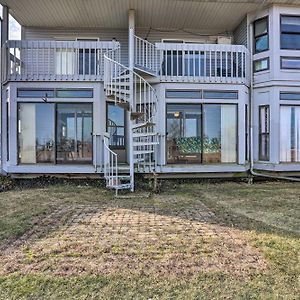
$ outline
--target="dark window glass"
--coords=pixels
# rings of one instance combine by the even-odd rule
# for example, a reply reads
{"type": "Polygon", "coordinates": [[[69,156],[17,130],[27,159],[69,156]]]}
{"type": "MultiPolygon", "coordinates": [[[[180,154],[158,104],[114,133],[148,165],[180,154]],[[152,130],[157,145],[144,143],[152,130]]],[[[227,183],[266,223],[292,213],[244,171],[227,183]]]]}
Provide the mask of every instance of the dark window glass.
{"type": "Polygon", "coordinates": [[[281,57],[281,68],[284,69],[296,69],[300,70],[300,57],[281,57]]]}
{"type": "Polygon", "coordinates": [[[201,105],[183,104],[169,104],[167,107],[167,159],[168,163],[176,163],[181,164],[198,163],[202,163],[202,138],[201,131],[202,133],[201,113],[202,115],[201,105]]]}
{"type": "Polygon", "coordinates": [[[237,105],[223,105],[207,104],[203,105],[181,104],[169,104],[167,107],[167,159],[168,163],[178,163],[182,164],[201,163],[235,163],[237,159],[237,105]]]}
{"type": "Polygon", "coordinates": [[[269,49],[269,45],[268,28],[268,17],[265,18],[261,19],[260,19],[254,22],[254,51],[255,53],[259,53],[265,51],[269,49]]]}
{"type": "Polygon", "coordinates": [[[125,146],[125,110],[122,108],[118,106],[113,103],[109,103],[107,106],[107,132],[108,132],[110,136],[109,143],[112,149],[113,148],[124,148],[125,146]]]}
{"type": "Polygon", "coordinates": [[[295,100],[300,101],[300,93],[292,92],[280,92],[280,100],[295,100]]]}
{"type": "Polygon", "coordinates": [[[57,104],[56,118],[57,122],[56,136],[57,142],[56,152],[57,158],[57,163],[91,163],[93,155],[92,131],[93,126],[92,121],[93,120],[92,113],[92,104],[57,104]]]}
{"type": "Polygon", "coordinates": [[[281,16],[281,49],[299,50],[300,48],[300,16],[281,16]]]}
{"type": "Polygon", "coordinates": [[[49,98],[53,98],[54,96],[54,89],[33,89],[19,88],[17,91],[17,96],[21,98],[45,98],[45,97],[49,98]]]}
{"type": "Polygon", "coordinates": [[[270,145],[270,111],[269,106],[260,106],[259,109],[259,160],[266,161],[270,160],[269,159],[270,145]]]}
{"type": "Polygon", "coordinates": [[[254,61],[254,72],[258,72],[262,71],[269,70],[269,58],[265,58],[261,59],[254,61]]]}
{"type": "Polygon", "coordinates": [[[61,98],[93,98],[93,89],[58,89],[56,92],[56,97],[61,98]]]}
{"type": "Polygon", "coordinates": [[[206,99],[238,99],[238,92],[236,91],[204,91],[203,94],[203,98],[206,99]]]}
{"type": "Polygon", "coordinates": [[[201,91],[199,90],[167,90],[166,93],[166,98],[187,98],[200,99],[201,97],[201,91]]]}
{"type": "Polygon", "coordinates": [[[18,111],[18,133],[19,155],[19,162],[27,164],[44,163],[54,163],[55,156],[54,119],[54,104],[38,103],[20,103],[18,111]]]}

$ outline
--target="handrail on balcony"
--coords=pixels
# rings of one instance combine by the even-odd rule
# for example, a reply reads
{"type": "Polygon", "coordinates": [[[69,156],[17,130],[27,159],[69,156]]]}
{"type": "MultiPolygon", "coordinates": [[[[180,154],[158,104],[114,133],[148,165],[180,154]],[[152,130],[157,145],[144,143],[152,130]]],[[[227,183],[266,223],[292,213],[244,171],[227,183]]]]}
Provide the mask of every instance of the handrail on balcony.
{"type": "Polygon", "coordinates": [[[13,80],[22,81],[39,80],[43,81],[68,80],[97,81],[103,80],[104,72],[104,53],[118,47],[120,43],[113,41],[47,41],[42,40],[38,41],[22,40],[18,41],[8,40],[4,46],[2,59],[6,62],[6,68],[3,80],[13,80]]]}
{"type": "Polygon", "coordinates": [[[156,43],[156,47],[160,51],[161,67],[159,73],[161,81],[188,81],[208,83],[236,83],[249,84],[249,51],[245,46],[239,45],[204,44],[196,44],[162,43],[156,43]]]}

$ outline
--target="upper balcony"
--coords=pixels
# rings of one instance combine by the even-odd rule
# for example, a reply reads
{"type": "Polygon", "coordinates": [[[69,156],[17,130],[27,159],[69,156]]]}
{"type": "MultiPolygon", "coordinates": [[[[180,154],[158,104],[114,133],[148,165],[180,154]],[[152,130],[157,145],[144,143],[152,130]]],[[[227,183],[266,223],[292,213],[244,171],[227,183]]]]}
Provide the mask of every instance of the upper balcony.
{"type": "MultiPolygon", "coordinates": [[[[2,53],[3,53],[2,59],[4,63],[3,77],[3,81],[95,81],[102,81],[104,73],[104,53],[119,46],[119,43],[113,41],[111,42],[63,41],[10,41],[5,42],[2,53]]],[[[120,55],[117,51],[115,55],[120,55]]],[[[118,60],[119,56],[114,58],[118,60]]]]}
{"type": "Polygon", "coordinates": [[[140,70],[158,77],[161,82],[187,82],[210,83],[220,83],[249,84],[250,76],[249,69],[250,58],[248,49],[244,46],[240,45],[210,44],[182,43],[157,43],[154,45],[135,36],[135,67],[140,70]]]}
{"type": "MultiPolygon", "coordinates": [[[[135,36],[134,54],[135,68],[138,70],[153,76],[156,80],[163,82],[183,82],[216,83],[249,84],[249,57],[247,47],[236,45],[204,44],[160,43],[152,44],[135,36]]],[[[7,41],[3,50],[3,59],[5,68],[3,81],[102,81],[104,76],[104,53],[112,49],[123,47],[117,42],[57,41],[7,41]]],[[[121,56],[120,52],[116,50],[114,60],[119,61],[121,56]]]]}

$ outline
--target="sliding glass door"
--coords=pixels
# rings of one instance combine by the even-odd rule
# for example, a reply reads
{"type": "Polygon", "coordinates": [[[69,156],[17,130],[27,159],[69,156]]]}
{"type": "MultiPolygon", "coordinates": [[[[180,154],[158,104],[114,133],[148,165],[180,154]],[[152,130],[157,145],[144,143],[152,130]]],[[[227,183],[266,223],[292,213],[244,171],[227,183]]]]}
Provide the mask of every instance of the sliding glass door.
{"type": "Polygon", "coordinates": [[[92,104],[61,104],[39,103],[20,103],[18,107],[18,133],[19,163],[26,164],[51,163],[92,163],[93,152],[92,135],[93,128],[92,119],[92,104]]]}
{"type": "Polygon", "coordinates": [[[237,163],[237,105],[205,104],[200,105],[188,104],[169,104],[167,107],[167,162],[172,164],[205,163],[237,163]]]}
{"type": "Polygon", "coordinates": [[[201,158],[202,154],[201,149],[201,105],[174,105],[170,104],[172,105],[168,105],[167,122],[167,157],[168,163],[201,163],[201,158]]]}
{"type": "Polygon", "coordinates": [[[58,104],[56,113],[57,131],[57,163],[80,162],[92,162],[92,104],[58,104]]]}
{"type": "Polygon", "coordinates": [[[26,103],[21,103],[18,108],[18,130],[19,158],[19,162],[24,164],[47,163],[54,163],[55,159],[55,138],[54,131],[55,133],[54,124],[54,104],[26,103]]]}

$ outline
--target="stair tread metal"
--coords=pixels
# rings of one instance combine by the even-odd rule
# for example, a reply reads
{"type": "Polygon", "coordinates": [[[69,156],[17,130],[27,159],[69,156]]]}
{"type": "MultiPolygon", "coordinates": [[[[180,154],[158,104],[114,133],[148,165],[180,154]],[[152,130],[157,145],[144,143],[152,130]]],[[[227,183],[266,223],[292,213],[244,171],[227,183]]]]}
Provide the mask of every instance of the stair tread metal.
{"type": "Polygon", "coordinates": [[[134,129],[142,128],[146,127],[150,127],[155,126],[155,123],[149,122],[145,122],[140,124],[135,124],[131,127],[134,129]]]}
{"type": "Polygon", "coordinates": [[[146,137],[155,136],[159,134],[155,132],[148,132],[146,133],[133,133],[133,138],[146,137]]]}
{"type": "Polygon", "coordinates": [[[158,142],[133,142],[133,146],[137,147],[138,146],[148,146],[157,145],[160,143],[158,142]]]}

